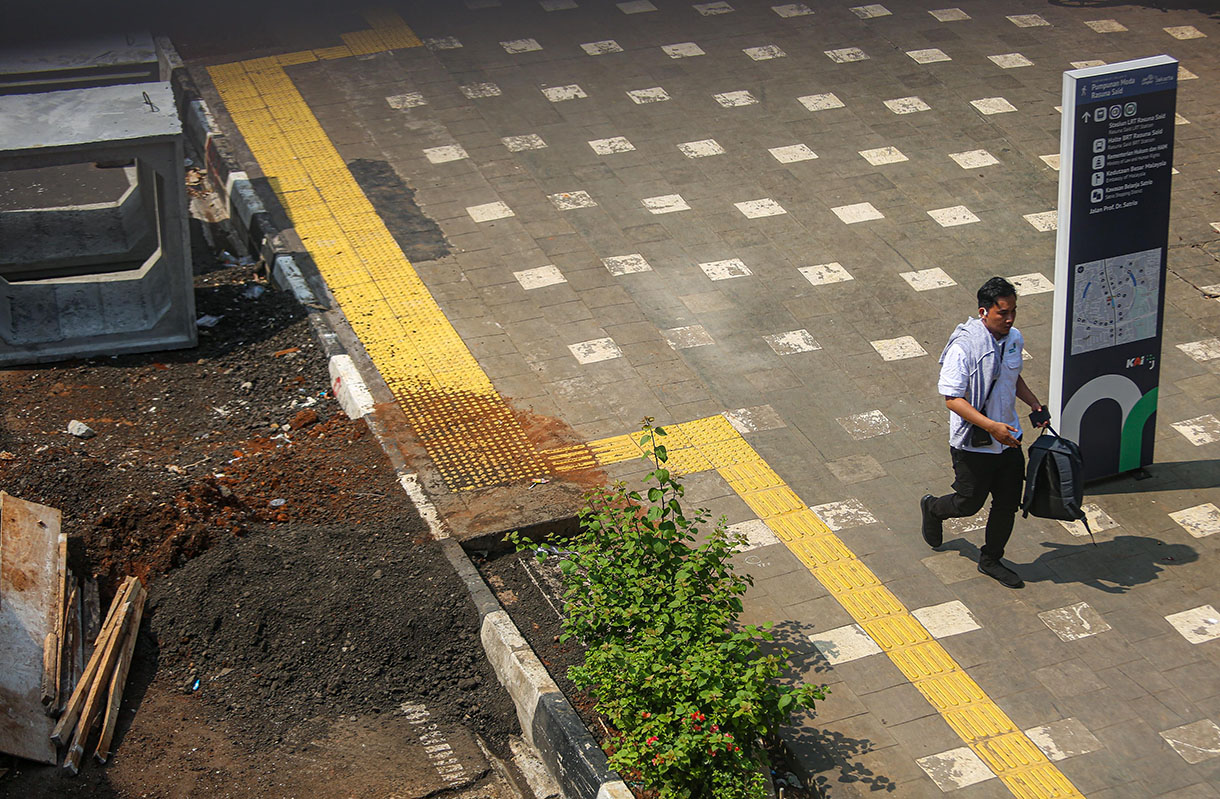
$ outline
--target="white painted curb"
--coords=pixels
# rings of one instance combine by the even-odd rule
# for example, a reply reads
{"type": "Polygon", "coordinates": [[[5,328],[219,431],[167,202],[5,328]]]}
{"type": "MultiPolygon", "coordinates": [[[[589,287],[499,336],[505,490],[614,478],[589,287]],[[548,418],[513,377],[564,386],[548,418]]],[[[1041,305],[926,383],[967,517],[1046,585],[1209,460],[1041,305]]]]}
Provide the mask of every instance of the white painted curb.
{"type": "Polygon", "coordinates": [[[500,610],[484,615],[481,633],[481,639],[488,657],[497,675],[514,702],[525,739],[529,745],[537,748],[533,735],[535,714],[539,701],[543,694],[560,692],[558,687],[532,649],[520,634],[506,611],[500,610]]]}
{"type": "Polygon", "coordinates": [[[341,354],[333,356],[329,359],[329,369],[332,393],[350,419],[360,419],[371,411],[374,404],[372,396],[360,375],[350,355],[341,354]]]}

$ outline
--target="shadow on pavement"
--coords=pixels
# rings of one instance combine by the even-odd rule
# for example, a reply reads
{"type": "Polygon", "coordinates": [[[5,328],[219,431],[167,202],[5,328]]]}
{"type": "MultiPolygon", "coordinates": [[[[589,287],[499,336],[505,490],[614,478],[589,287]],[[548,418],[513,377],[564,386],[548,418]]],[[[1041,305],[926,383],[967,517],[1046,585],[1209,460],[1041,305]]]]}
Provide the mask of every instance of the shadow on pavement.
{"type": "Polygon", "coordinates": [[[1029,566],[1019,569],[1026,582],[1078,583],[1107,593],[1126,593],[1135,586],[1154,581],[1165,568],[1198,561],[1198,552],[1188,545],[1167,543],[1156,538],[1126,535],[1120,535],[1112,539],[1099,541],[1095,547],[1090,543],[1075,544],[1045,541],[1041,544],[1049,549],[1029,566]]]}
{"type": "MultiPolygon", "coordinates": [[[[866,786],[870,792],[895,792],[899,786],[889,777],[875,772],[858,759],[879,747],[869,738],[855,738],[822,727],[815,709],[794,716],[793,723],[781,730],[781,735],[794,761],[792,765],[799,768],[798,775],[808,785],[815,786],[820,795],[832,799],[836,796],[835,786],[866,786]]],[[[789,620],[775,623],[770,630],[775,640],[765,646],[765,651],[776,651],[781,647],[787,649],[794,674],[816,683],[821,676],[832,670],[824,655],[810,642],[808,626],[789,620]]]]}
{"type": "Polygon", "coordinates": [[[1156,0],[1140,2],[1139,0],[1050,0],[1050,5],[1076,9],[1096,9],[1137,6],[1164,12],[1177,11],[1195,11],[1213,18],[1220,18],[1220,11],[1216,8],[1214,3],[1206,0],[1156,0]]]}
{"type": "Polygon", "coordinates": [[[1199,490],[1220,486],[1220,459],[1155,463],[1136,473],[1130,473],[1088,483],[1085,487],[1085,495],[1133,494],[1172,490],[1199,490]]]}

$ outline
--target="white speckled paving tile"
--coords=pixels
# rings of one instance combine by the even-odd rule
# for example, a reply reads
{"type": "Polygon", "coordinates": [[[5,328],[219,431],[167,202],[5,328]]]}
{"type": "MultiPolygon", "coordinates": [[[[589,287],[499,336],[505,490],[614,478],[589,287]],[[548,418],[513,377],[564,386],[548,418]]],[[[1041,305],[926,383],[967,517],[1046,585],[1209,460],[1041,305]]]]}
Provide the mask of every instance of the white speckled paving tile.
{"type": "Polygon", "coordinates": [[[786,210],[776,201],[770,198],[761,198],[759,199],[734,203],[735,207],[747,218],[753,219],[787,214],[786,210]]]}
{"type": "Polygon", "coordinates": [[[1175,125],[1184,125],[1191,124],[1190,121],[1179,113],[1175,113],[1175,125]]]}
{"type": "Polygon", "coordinates": [[[1186,420],[1171,423],[1171,426],[1193,444],[1199,446],[1220,441],[1220,421],[1214,414],[1205,414],[1205,415],[1186,420]]]}
{"type": "Polygon", "coordinates": [[[763,46],[744,48],[743,51],[748,57],[755,61],[763,61],[786,57],[787,53],[778,46],[773,44],[763,46]]]}
{"type": "Polygon", "coordinates": [[[944,272],[942,268],[934,267],[929,269],[899,273],[900,277],[905,281],[916,291],[922,292],[957,285],[955,281],[944,272]]]}
{"type": "Polygon", "coordinates": [[[912,610],[912,615],[921,623],[933,638],[940,639],[981,629],[979,622],[972,612],[959,599],[912,610]]]}
{"type": "Polygon", "coordinates": [[[463,95],[470,99],[478,99],[499,96],[502,94],[501,90],[496,84],[488,82],[484,82],[460,86],[459,88],[463,95]]]}
{"type": "Polygon", "coordinates": [[[657,7],[649,0],[628,0],[625,2],[620,2],[615,5],[625,14],[633,14],[651,12],[657,11],[657,7]]]}
{"type": "Polygon", "coordinates": [[[670,97],[663,87],[652,87],[647,89],[629,90],[626,93],[633,102],[637,104],[646,104],[669,101],[670,97]]]}
{"type": "Polygon", "coordinates": [[[974,751],[964,746],[955,749],[915,759],[917,764],[943,792],[951,792],[994,778],[995,774],[974,751]]]}
{"type": "MultiPolygon", "coordinates": [[[[1072,61],[1070,63],[1073,69],[1081,69],[1096,66],[1103,66],[1107,63],[1103,60],[1091,59],[1090,60],[1072,61]]],[[[1061,107],[1056,106],[1057,110],[1061,111],[1061,107]]]]}
{"type": "Polygon", "coordinates": [[[543,49],[539,43],[533,38],[527,38],[515,40],[505,41],[499,42],[506,52],[510,54],[517,54],[527,52],[539,51],[543,49]]]}
{"type": "Polygon", "coordinates": [[[596,207],[597,203],[586,191],[578,190],[570,192],[562,192],[548,195],[548,198],[558,210],[563,211],[596,207]]]}
{"type": "Polygon", "coordinates": [[[691,325],[661,331],[669,346],[675,350],[685,349],[714,344],[712,337],[702,325],[691,325]]]}
{"type": "Polygon", "coordinates": [[[512,273],[525,291],[568,282],[558,268],[552,265],[539,267],[512,273]]]}
{"type": "Polygon", "coordinates": [[[505,147],[512,152],[520,152],[530,150],[543,149],[548,146],[544,140],[537,134],[525,134],[523,135],[503,137],[501,140],[505,147]]]}
{"type": "Polygon", "coordinates": [[[586,98],[588,96],[580,86],[576,84],[571,84],[567,85],[541,88],[541,90],[545,97],[551,102],[555,103],[586,98]]]}
{"type": "Polygon", "coordinates": [[[927,352],[912,336],[902,336],[892,339],[873,340],[869,343],[885,361],[894,361],[926,356],[927,352]]]}
{"type": "Polygon", "coordinates": [[[1007,16],[1008,20],[1018,27],[1026,28],[1050,26],[1049,22],[1039,15],[1035,14],[1026,14],[1022,15],[1013,15],[1007,16]]]}
{"type": "Polygon", "coordinates": [[[976,108],[979,112],[985,115],[992,115],[1002,113],[1014,112],[1018,109],[1003,97],[990,97],[970,101],[970,104],[976,108]]]}
{"type": "Polygon", "coordinates": [[[609,336],[568,345],[569,350],[580,364],[588,364],[622,357],[622,351],[609,336]]]}
{"type": "Polygon", "coordinates": [[[1202,538],[1220,533],[1220,509],[1214,503],[1205,503],[1168,514],[1178,524],[1191,536],[1197,538],[1202,538]]]}
{"type": "Polygon", "coordinates": [[[727,2],[715,2],[698,4],[694,4],[693,7],[700,15],[707,16],[712,16],[730,13],[735,9],[727,2]]]}
{"type": "Polygon", "coordinates": [[[608,257],[601,259],[608,271],[615,276],[652,271],[652,267],[640,253],[634,253],[625,255],[608,257]]]}
{"type": "Polygon", "coordinates": [[[722,414],[734,429],[743,435],[759,431],[779,429],[786,428],[786,424],[770,404],[760,405],[723,411],[722,414]]]}
{"type": "Polygon", "coordinates": [[[623,136],[592,140],[587,142],[593,151],[600,155],[609,155],[633,151],[636,149],[632,143],[623,136]]]}
{"type": "Polygon", "coordinates": [[[1194,26],[1188,25],[1184,26],[1172,26],[1163,28],[1164,31],[1174,38],[1180,40],[1186,40],[1200,38],[1205,38],[1206,34],[1203,33],[1194,26]]]}
{"type": "Polygon", "coordinates": [[[410,92],[401,95],[387,96],[385,99],[390,108],[400,110],[422,106],[427,104],[427,101],[421,92],[410,92]]]}
{"type": "Polygon", "coordinates": [[[1210,338],[1176,345],[1180,350],[1198,362],[1205,362],[1220,358],[1220,338],[1210,338]]]}
{"type": "Polygon", "coordinates": [[[832,666],[853,661],[883,652],[877,643],[856,623],[830,630],[809,635],[809,639],[832,666]]]}
{"type": "Polygon", "coordinates": [[[1189,764],[1197,764],[1220,756],[1220,726],[1209,719],[1202,719],[1198,721],[1160,732],[1160,736],[1189,764]]]}
{"type": "Polygon", "coordinates": [[[889,16],[893,13],[884,6],[879,4],[872,4],[856,7],[849,8],[855,15],[861,19],[871,19],[889,16]]]}
{"type": "Polygon", "coordinates": [[[1094,31],[1103,34],[1125,32],[1129,29],[1114,19],[1103,19],[1101,20],[1095,20],[1085,21],[1084,24],[1094,31]]]}
{"type": "Polygon", "coordinates": [[[877,166],[908,161],[908,158],[896,148],[892,146],[859,151],[859,155],[861,156],[872,165],[877,166]]]}
{"type": "Polygon", "coordinates": [[[862,61],[870,58],[862,49],[855,47],[850,47],[824,51],[826,56],[836,63],[849,63],[862,61]]]}
{"type": "Polygon", "coordinates": [[[814,12],[806,5],[799,2],[794,4],[784,4],[771,7],[774,12],[782,18],[789,18],[812,15],[814,12]]]}
{"type": "Polygon", "coordinates": [[[594,56],[624,52],[623,48],[614,40],[602,40],[600,41],[590,42],[581,44],[580,46],[589,56],[594,56]]]}
{"type": "Polygon", "coordinates": [[[931,210],[927,212],[941,227],[950,227],[979,222],[981,220],[965,206],[953,206],[945,208],[931,210]]]}
{"type": "Polygon", "coordinates": [[[972,169],[995,165],[1001,163],[992,154],[985,150],[980,149],[956,153],[950,153],[949,157],[964,169],[972,169]]]}
{"type": "Polygon", "coordinates": [[[811,285],[817,286],[850,281],[854,279],[850,273],[838,261],[829,263],[797,268],[811,285]]]}
{"type": "Polygon", "coordinates": [[[820,350],[821,346],[806,329],[801,329],[762,336],[774,352],[779,355],[789,355],[820,350]]]}
{"type": "Polygon", "coordinates": [[[1220,638],[1220,615],[1212,605],[1207,604],[1190,609],[1168,615],[1164,617],[1186,640],[1193,644],[1200,644],[1220,638]]]}
{"type": "Polygon", "coordinates": [[[1061,761],[1068,758],[1099,751],[1103,745],[1079,720],[1071,717],[1045,725],[1029,728],[1023,731],[1037,747],[1052,761],[1061,761]]]}
{"type": "Polygon", "coordinates": [[[1048,211],[1026,214],[1022,216],[1030,225],[1040,232],[1049,232],[1057,230],[1057,210],[1048,211]]]}
{"type": "Polygon", "coordinates": [[[713,95],[714,99],[723,107],[729,108],[745,106],[757,104],[759,102],[748,90],[737,90],[713,95]]]}
{"type": "Polygon", "coordinates": [[[884,215],[868,202],[858,203],[835,207],[831,209],[840,220],[847,224],[854,224],[862,222],[883,219],[884,215]]]}
{"type": "Polygon", "coordinates": [[[707,157],[725,154],[724,148],[714,139],[701,140],[681,143],[676,146],[686,157],[691,158],[707,157]]]}
{"type": "Polygon", "coordinates": [[[680,194],[670,194],[641,199],[641,202],[648,211],[654,214],[664,214],[682,211],[690,210],[690,206],[685,201],[680,194]]]}
{"type": "Polygon", "coordinates": [[[717,261],[700,263],[699,267],[711,280],[716,281],[749,276],[753,274],[746,264],[738,258],[717,261]]]}
{"type": "Polygon", "coordinates": [[[1082,521],[1071,521],[1057,520],[1062,527],[1076,537],[1088,538],[1090,529],[1095,534],[1106,530],[1119,528],[1119,524],[1111,517],[1096,503],[1085,503],[1081,506],[1089,525],[1088,530],[1082,521]]]}
{"type": "Polygon", "coordinates": [[[891,111],[896,114],[907,114],[927,111],[931,109],[930,105],[917,96],[898,98],[883,101],[883,104],[891,111]]]}
{"type": "Polygon", "coordinates": [[[680,58],[701,56],[705,55],[705,51],[694,42],[685,42],[661,46],[661,49],[671,58],[675,59],[680,58]]]}
{"type": "Polygon", "coordinates": [[[1071,605],[1038,613],[1039,619],[1064,642],[1077,640],[1108,631],[1113,629],[1101,616],[1098,612],[1085,602],[1080,602],[1071,605]]]}
{"type": "Polygon", "coordinates": [[[833,93],[823,93],[799,97],[797,99],[806,109],[813,112],[845,107],[843,102],[833,93]]]}
{"type": "Polygon", "coordinates": [[[938,22],[949,22],[964,21],[972,18],[960,8],[945,8],[947,9],[930,10],[928,13],[934,17],[938,22]]]}
{"type": "Polygon", "coordinates": [[[875,409],[861,413],[837,418],[836,421],[856,440],[863,440],[891,433],[895,428],[888,418],[879,410],[875,409]]]}
{"type": "Polygon", "coordinates": [[[1060,154],[1054,154],[1042,155],[1038,157],[1048,166],[1055,171],[1059,171],[1060,165],[1060,154]]]}
{"type": "Polygon", "coordinates": [[[1198,79],[1199,76],[1179,64],[1178,71],[1178,81],[1198,79]]]}
{"type": "Polygon", "coordinates": [[[442,37],[434,37],[425,39],[424,44],[430,51],[437,51],[459,49],[463,47],[462,43],[456,38],[451,36],[444,36],[442,37]]]}
{"type": "Polygon", "coordinates": [[[1009,53],[1005,54],[991,55],[987,58],[998,66],[1007,69],[1034,66],[1033,62],[1020,53],[1009,53]]]}
{"type": "Polygon", "coordinates": [[[464,148],[459,145],[446,145],[430,148],[425,148],[423,152],[427,159],[434,164],[438,164],[467,159],[468,155],[464,148]]]}
{"type": "Polygon", "coordinates": [[[504,203],[499,201],[467,207],[466,211],[475,222],[487,222],[509,217],[515,216],[514,212],[504,203]]]}
{"type": "Polygon", "coordinates": [[[794,163],[807,160],[817,159],[819,157],[808,146],[802,143],[778,147],[768,149],[770,154],[780,163],[794,163]]]}
{"type": "Polygon", "coordinates": [[[944,51],[937,48],[929,48],[925,49],[907,51],[906,55],[915,61],[920,64],[926,64],[952,61],[951,57],[947,55],[944,51]]]}
{"type": "Polygon", "coordinates": [[[1031,273],[1027,274],[1010,276],[1005,278],[1015,286],[1019,297],[1031,296],[1037,294],[1054,292],[1054,283],[1039,273],[1031,273]]]}
{"type": "Polygon", "coordinates": [[[827,503],[811,507],[810,510],[822,520],[830,530],[835,532],[843,530],[861,527],[877,523],[875,516],[856,498],[850,498],[845,500],[827,503]]]}
{"type": "Polygon", "coordinates": [[[735,524],[728,525],[726,529],[731,536],[745,538],[744,543],[738,548],[738,552],[746,552],[766,546],[777,544],[781,541],[762,519],[752,519],[735,524]]]}

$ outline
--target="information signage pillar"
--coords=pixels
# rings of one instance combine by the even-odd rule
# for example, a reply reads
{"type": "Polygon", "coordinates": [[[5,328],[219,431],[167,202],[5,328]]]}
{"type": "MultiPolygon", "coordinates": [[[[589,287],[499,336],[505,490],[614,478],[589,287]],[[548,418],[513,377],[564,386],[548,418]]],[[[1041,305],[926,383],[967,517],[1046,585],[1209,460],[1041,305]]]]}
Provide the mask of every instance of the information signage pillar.
{"type": "Polygon", "coordinates": [[[1085,460],[1086,481],[1137,469],[1152,463],[1160,365],[1178,61],[1162,56],[1064,72],[1054,310],[1049,405],[1058,433],[1079,443],[1085,460]]]}

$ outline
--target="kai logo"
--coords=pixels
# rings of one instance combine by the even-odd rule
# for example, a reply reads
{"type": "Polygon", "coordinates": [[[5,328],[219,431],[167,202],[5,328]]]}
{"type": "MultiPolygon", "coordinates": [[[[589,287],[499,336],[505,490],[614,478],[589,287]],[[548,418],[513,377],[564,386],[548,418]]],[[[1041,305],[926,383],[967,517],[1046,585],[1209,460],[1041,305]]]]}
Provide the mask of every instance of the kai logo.
{"type": "Polygon", "coordinates": [[[1139,367],[1144,367],[1148,369],[1154,369],[1157,362],[1156,354],[1151,355],[1145,355],[1127,359],[1125,366],[1128,369],[1139,367]]]}

